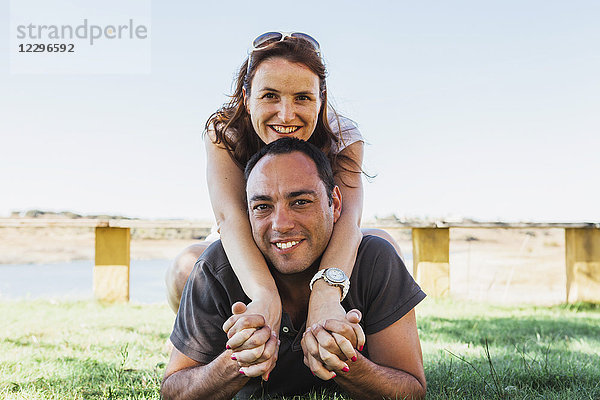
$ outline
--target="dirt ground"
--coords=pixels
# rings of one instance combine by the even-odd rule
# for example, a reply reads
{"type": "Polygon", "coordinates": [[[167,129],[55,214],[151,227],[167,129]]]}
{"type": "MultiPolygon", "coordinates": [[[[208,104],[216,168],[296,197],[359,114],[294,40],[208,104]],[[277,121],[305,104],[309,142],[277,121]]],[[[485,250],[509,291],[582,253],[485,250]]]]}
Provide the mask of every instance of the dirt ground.
{"type": "MultiPolygon", "coordinates": [[[[453,297],[478,301],[509,304],[524,303],[533,303],[543,305],[563,303],[566,299],[565,239],[563,229],[491,229],[451,228],[450,233],[450,290],[453,297]]],[[[410,229],[387,229],[399,243],[404,254],[411,255],[412,245],[410,229]]],[[[412,274],[413,262],[407,262],[407,267],[412,274]]]]}
{"type": "MultiPolygon", "coordinates": [[[[497,303],[521,303],[554,304],[564,302],[566,297],[566,286],[564,234],[563,229],[477,229],[453,228],[450,232],[450,269],[451,295],[458,298],[497,303]]],[[[0,264],[48,263],[87,259],[94,259],[94,231],[89,228],[0,228],[0,264]]],[[[131,258],[136,259],[172,259],[184,248],[200,240],[190,239],[141,239],[133,238],[131,244],[131,258]]],[[[404,255],[410,257],[412,246],[410,229],[387,229],[398,242],[404,255]]],[[[412,273],[412,262],[408,261],[407,266],[412,273]]]]}
{"type": "MultiPolygon", "coordinates": [[[[0,228],[0,264],[18,264],[66,262],[76,260],[93,260],[95,251],[95,237],[93,228],[53,228],[0,228]]],[[[200,241],[195,239],[140,239],[133,237],[131,241],[130,253],[132,259],[173,259],[182,250],[189,245],[200,241]]]]}

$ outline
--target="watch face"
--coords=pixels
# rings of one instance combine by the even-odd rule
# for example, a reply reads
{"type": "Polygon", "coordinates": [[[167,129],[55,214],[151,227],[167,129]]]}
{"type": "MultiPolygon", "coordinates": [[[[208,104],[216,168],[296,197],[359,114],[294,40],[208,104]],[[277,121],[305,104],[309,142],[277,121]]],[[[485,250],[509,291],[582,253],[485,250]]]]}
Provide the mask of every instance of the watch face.
{"type": "Polygon", "coordinates": [[[342,283],[346,280],[346,276],[344,272],[340,269],[336,268],[330,268],[325,271],[325,273],[326,277],[333,282],[338,283],[342,283]]]}

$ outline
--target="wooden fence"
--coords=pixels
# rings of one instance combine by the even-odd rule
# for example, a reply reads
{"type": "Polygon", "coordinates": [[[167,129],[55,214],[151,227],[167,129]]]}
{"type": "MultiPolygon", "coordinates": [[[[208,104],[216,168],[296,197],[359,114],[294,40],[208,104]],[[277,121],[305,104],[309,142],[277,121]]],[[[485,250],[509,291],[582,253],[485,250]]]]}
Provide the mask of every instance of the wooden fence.
{"type": "MultiPolygon", "coordinates": [[[[535,229],[560,228],[565,230],[566,302],[572,303],[582,301],[600,303],[600,223],[454,223],[438,222],[418,224],[386,224],[370,223],[364,226],[371,228],[403,228],[412,230],[413,256],[413,275],[417,281],[429,295],[439,297],[449,295],[450,291],[450,229],[471,228],[535,229]]],[[[210,229],[206,222],[199,222],[178,220],[168,221],[155,221],[112,219],[107,220],[93,219],[8,219],[0,221],[0,227],[95,227],[95,264],[93,276],[94,295],[98,300],[110,302],[125,302],[129,300],[130,232],[132,228],[210,229]]]]}

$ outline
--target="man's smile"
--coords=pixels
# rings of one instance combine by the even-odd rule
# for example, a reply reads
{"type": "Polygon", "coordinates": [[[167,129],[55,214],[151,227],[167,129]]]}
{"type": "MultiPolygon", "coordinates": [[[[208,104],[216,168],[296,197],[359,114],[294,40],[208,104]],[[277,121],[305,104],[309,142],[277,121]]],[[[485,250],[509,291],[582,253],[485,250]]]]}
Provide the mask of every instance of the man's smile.
{"type": "Polygon", "coordinates": [[[283,240],[272,242],[273,245],[278,249],[278,253],[287,253],[294,250],[295,249],[305,240],[303,239],[298,239],[296,240],[283,240]]]}

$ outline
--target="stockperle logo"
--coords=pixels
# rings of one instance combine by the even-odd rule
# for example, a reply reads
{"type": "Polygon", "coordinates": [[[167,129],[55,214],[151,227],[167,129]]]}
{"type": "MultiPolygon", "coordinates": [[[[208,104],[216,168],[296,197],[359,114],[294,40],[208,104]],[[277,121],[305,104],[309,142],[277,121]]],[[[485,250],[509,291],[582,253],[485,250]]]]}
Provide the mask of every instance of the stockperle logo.
{"type": "Polygon", "coordinates": [[[62,25],[37,24],[33,23],[16,25],[16,39],[31,41],[35,40],[46,41],[59,41],[79,39],[85,39],[92,47],[98,40],[143,40],[148,39],[149,28],[143,24],[136,24],[133,19],[129,19],[127,23],[117,24],[103,24],[105,25],[91,24],[86,17],[81,24],[75,26],[70,24],[62,25]]]}

